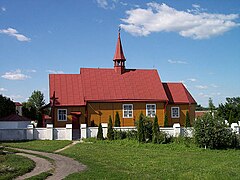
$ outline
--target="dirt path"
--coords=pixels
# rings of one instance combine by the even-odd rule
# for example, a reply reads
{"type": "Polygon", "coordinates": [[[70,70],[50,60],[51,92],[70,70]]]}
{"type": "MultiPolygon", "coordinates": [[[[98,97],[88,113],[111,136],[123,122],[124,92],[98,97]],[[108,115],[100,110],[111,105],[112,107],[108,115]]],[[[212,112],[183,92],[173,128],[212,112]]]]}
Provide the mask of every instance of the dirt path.
{"type": "Polygon", "coordinates": [[[47,157],[53,160],[54,160],[55,169],[54,170],[53,175],[48,178],[50,180],[62,179],[70,174],[82,171],[86,169],[86,166],[73,159],[62,155],[50,153],[37,151],[23,149],[15,148],[11,148],[22,152],[23,152],[40,155],[47,157]]]}
{"type": "Polygon", "coordinates": [[[59,149],[53,152],[57,153],[62,151],[73,146],[78,143],[79,143],[83,142],[81,140],[79,141],[74,141],[70,144],[61,149],[59,149]]]}
{"type": "Polygon", "coordinates": [[[35,168],[30,172],[24,175],[17,178],[15,179],[18,180],[23,180],[30,177],[35,176],[43,172],[49,171],[50,170],[54,168],[54,166],[47,160],[43,158],[38,157],[33,155],[22,153],[17,153],[17,155],[25,156],[25,157],[29,158],[35,162],[36,164],[35,168]]]}

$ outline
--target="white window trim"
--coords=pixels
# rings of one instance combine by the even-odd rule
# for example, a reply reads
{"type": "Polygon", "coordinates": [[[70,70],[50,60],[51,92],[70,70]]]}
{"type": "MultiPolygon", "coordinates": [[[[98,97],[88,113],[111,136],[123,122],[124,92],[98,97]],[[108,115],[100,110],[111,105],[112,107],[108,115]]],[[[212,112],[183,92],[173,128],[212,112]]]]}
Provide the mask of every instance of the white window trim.
{"type": "Polygon", "coordinates": [[[180,108],[178,107],[171,107],[171,118],[180,118],[180,108]],[[178,116],[173,116],[173,108],[177,108],[178,110],[178,116]]]}
{"type": "Polygon", "coordinates": [[[122,106],[123,112],[123,118],[133,118],[133,104],[123,104],[122,106]],[[125,117],[124,114],[124,106],[127,105],[129,106],[130,105],[132,106],[132,116],[130,117],[125,117]]]}
{"type": "Polygon", "coordinates": [[[58,109],[57,117],[58,121],[67,121],[67,109],[58,109]],[[66,119],[64,120],[59,120],[59,111],[61,110],[65,110],[66,112],[66,119]]]}
{"type": "Polygon", "coordinates": [[[157,112],[156,111],[156,104],[146,104],[146,116],[148,116],[148,111],[147,106],[155,106],[154,111],[155,109],[155,115],[153,116],[152,115],[148,117],[156,117],[155,116],[157,112]]]}

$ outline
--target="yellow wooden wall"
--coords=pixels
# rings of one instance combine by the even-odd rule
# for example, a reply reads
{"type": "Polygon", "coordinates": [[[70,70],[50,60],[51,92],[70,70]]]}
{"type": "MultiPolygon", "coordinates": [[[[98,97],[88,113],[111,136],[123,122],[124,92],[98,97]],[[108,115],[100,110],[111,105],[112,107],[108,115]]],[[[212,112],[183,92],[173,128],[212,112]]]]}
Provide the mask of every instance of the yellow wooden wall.
{"type": "MultiPolygon", "coordinates": [[[[120,117],[121,125],[122,126],[133,126],[135,125],[135,121],[137,121],[141,112],[145,115],[146,115],[146,104],[156,104],[156,113],[158,117],[158,122],[161,127],[165,126],[164,125],[164,103],[158,103],[144,102],[146,103],[139,102],[117,103],[97,103],[93,102],[95,103],[88,103],[86,107],[55,107],[55,127],[65,127],[67,123],[71,124],[72,122],[72,115],[69,113],[79,111],[83,112],[79,119],[80,123],[81,124],[86,123],[85,121],[85,117],[88,116],[87,122],[89,127],[93,124],[91,122],[92,120],[97,127],[101,121],[101,123],[108,123],[109,117],[111,115],[114,125],[116,112],[118,112],[120,117]],[[123,118],[123,104],[133,104],[133,118],[123,118]],[[58,121],[57,118],[57,110],[60,109],[67,109],[68,119],[67,121],[58,121]],[[87,108],[88,115],[85,114],[87,108]]],[[[167,113],[169,125],[170,127],[175,123],[180,123],[183,127],[185,124],[186,112],[189,111],[189,116],[192,124],[195,118],[195,105],[167,105],[166,113],[167,113]],[[180,109],[180,118],[171,118],[171,107],[179,107],[180,109]]]]}
{"type": "Polygon", "coordinates": [[[55,123],[54,121],[55,127],[65,127],[67,123],[68,124],[72,124],[72,115],[69,113],[74,112],[79,112],[79,110],[82,114],[79,119],[81,125],[81,123],[84,123],[85,125],[85,107],[75,106],[70,107],[66,107],[62,106],[63,107],[55,107],[55,112],[54,110],[55,116],[55,123]],[[58,117],[57,115],[58,109],[67,109],[67,112],[68,116],[67,121],[58,121],[58,117]]]}
{"type": "Polygon", "coordinates": [[[126,103],[88,103],[87,109],[88,111],[88,122],[89,127],[91,124],[91,120],[95,125],[99,125],[100,121],[102,123],[108,123],[109,119],[110,114],[111,115],[114,125],[116,112],[118,112],[120,117],[121,125],[122,126],[133,126],[135,125],[135,121],[137,121],[141,112],[145,115],[146,115],[146,104],[156,104],[156,113],[158,117],[159,123],[159,125],[163,126],[164,116],[164,103],[152,103],[148,102],[144,103],[140,102],[130,102],[126,103]],[[133,118],[123,118],[123,104],[133,104],[133,118]]]}
{"type": "Polygon", "coordinates": [[[185,126],[185,122],[186,116],[187,111],[189,111],[189,115],[191,124],[192,125],[195,118],[195,105],[181,104],[176,104],[178,105],[174,104],[176,105],[167,105],[167,109],[166,111],[168,118],[168,122],[170,127],[175,123],[180,123],[181,126],[185,126]],[[180,108],[179,112],[180,110],[180,118],[171,118],[171,107],[178,107],[180,108]]]}

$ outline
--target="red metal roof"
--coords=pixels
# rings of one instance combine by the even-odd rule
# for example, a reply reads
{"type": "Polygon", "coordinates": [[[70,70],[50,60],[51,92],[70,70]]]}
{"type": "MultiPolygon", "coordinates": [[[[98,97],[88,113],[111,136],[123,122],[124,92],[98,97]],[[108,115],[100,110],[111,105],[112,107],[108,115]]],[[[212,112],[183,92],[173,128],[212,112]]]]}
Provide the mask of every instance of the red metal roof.
{"type": "Polygon", "coordinates": [[[15,106],[24,106],[19,102],[14,102],[15,104],[15,106]]]}
{"type": "Polygon", "coordinates": [[[0,121],[31,121],[31,119],[21,116],[20,116],[16,114],[11,114],[13,115],[10,115],[6,117],[0,118],[0,121]]]}
{"type": "Polygon", "coordinates": [[[121,42],[120,33],[119,31],[118,35],[118,39],[116,47],[115,54],[113,59],[114,61],[117,60],[124,60],[125,61],[126,60],[124,55],[121,42]]]}
{"type": "Polygon", "coordinates": [[[169,103],[173,103],[178,104],[182,103],[191,104],[196,104],[196,101],[194,99],[183,84],[181,83],[163,83],[163,86],[167,95],[168,99],[169,99],[169,103]]]}
{"type": "Polygon", "coordinates": [[[50,74],[50,97],[53,93],[55,91],[57,99],[56,105],[63,106],[72,106],[85,105],[87,101],[100,101],[104,102],[129,101],[168,101],[168,99],[165,92],[159,76],[157,70],[126,70],[126,72],[122,74],[117,73],[112,69],[86,68],[81,68],[81,74],[50,74]]]}
{"type": "Polygon", "coordinates": [[[50,91],[50,97],[53,96],[54,90],[56,98],[58,98],[56,101],[56,105],[60,105],[62,106],[67,105],[65,106],[73,105],[71,106],[80,105],[85,105],[83,92],[83,88],[81,80],[81,75],[79,74],[51,74],[49,75],[50,91]]]}

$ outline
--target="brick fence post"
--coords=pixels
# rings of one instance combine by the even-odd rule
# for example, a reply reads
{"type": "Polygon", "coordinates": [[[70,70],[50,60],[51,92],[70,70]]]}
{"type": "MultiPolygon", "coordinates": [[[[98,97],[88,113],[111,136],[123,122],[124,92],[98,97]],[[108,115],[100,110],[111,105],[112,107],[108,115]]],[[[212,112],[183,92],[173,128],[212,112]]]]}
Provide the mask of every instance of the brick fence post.
{"type": "Polygon", "coordinates": [[[68,140],[72,140],[72,124],[66,124],[65,135],[65,139],[68,140]]]}
{"type": "Polygon", "coordinates": [[[80,139],[86,139],[87,137],[87,130],[88,132],[87,124],[81,124],[80,130],[81,128],[81,134],[80,132],[81,136],[80,139]]]}
{"type": "Polygon", "coordinates": [[[26,136],[27,140],[33,140],[34,138],[34,130],[33,125],[28,125],[27,127],[26,134],[27,138],[26,136]]]}
{"type": "Polygon", "coordinates": [[[181,133],[181,127],[179,123],[174,123],[173,127],[174,129],[174,137],[178,137],[181,133]]]}
{"type": "Polygon", "coordinates": [[[102,123],[103,135],[104,139],[105,138],[107,137],[107,133],[108,129],[107,130],[108,126],[108,123],[102,123]]]}
{"type": "Polygon", "coordinates": [[[47,128],[46,126],[47,130],[47,138],[45,139],[52,140],[54,139],[54,135],[53,124],[47,124],[47,128]]]}

